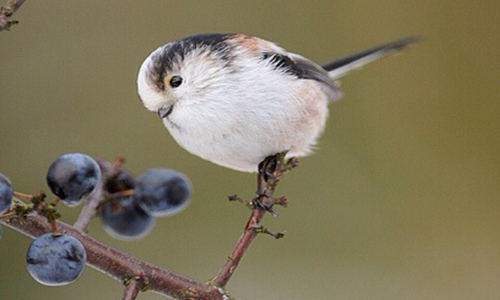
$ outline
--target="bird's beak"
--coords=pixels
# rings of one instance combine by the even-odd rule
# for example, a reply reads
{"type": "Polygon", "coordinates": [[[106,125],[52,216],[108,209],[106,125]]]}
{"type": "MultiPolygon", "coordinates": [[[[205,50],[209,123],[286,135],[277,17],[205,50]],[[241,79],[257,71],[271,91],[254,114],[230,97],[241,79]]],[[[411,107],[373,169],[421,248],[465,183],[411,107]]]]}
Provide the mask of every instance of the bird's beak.
{"type": "Polygon", "coordinates": [[[163,119],[169,116],[173,110],[173,105],[171,105],[167,107],[165,108],[166,107],[159,108],[157,112],[159,117],[162,119],[163,119]]]}

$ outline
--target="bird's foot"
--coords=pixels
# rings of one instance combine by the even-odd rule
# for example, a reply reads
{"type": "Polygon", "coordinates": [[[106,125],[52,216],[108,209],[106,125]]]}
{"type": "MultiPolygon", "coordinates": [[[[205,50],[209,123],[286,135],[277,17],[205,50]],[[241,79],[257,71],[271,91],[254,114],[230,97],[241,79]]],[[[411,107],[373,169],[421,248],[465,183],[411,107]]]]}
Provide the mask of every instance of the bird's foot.
{"type": "Polygon", "coordinates": [[[258,170],[259,174],[267,185],[273,188],[279,181],[282,177],[285,172],[289,171],[298,166],[299,162],[297,158],[293,157],[286,160],[286,155],[288,151],[284,151],[267,157],[258,165],[258,170]]]}

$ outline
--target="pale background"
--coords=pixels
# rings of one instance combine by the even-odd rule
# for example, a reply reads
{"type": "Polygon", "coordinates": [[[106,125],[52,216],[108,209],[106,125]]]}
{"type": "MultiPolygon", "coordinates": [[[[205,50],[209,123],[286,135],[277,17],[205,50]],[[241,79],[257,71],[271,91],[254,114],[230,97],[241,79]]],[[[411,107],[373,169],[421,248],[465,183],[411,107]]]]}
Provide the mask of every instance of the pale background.
{"type": "MultiPolygon", "coordinates": [[[[203,281],[211,279],[232,249],[250,213],[243,206],[225,201],[228,194],[253,195],[255,176],[224,169],[190,155],[174,143],[155,114],[146,112],[137,98],[135,83],[137,70],[144,57],[162,43],[188,35],[205,32],[244,32],[274,41],[319,63],[387,41],[415,34],[425,35],[426,41],[400,55],[373,64],[343,79],[344,99],[331,105],[331,117],[317,154],[302,160],[302,166],[285,178],[277,193],[290,196],[290,208],[279,210],[279,218],[265,217],[264,225],[275,231],[288,230],[286,238],[278,241],[259,235],[227,287],[237,299],[496,299],[500,294],[500,125],[499,117],[500,7],[499,0],[467,1],[309,1],[27,1],[14,18],[22,22],[10,32],[0,32],[0,171],[11,179],[17,191],[32,192],[45,188],[45,170],[59,154],[76,151],[111,159],[118,154],[128,157],[126,168],[138,175],[152,167],[170,167],[189,175],[196,190],[190,206],[181,214],[158,221],[151,235],[137,243],[116,241],[106,235],[96,220],[89,230],[97,238],[126,252],[203,281]]],[[[25,255],[30,239],[4,227],[0,248],[0,299],[120,299],[122,291],[120,284],[88,267],[73,285],[56,288],[43,287],[32,280],[25,269],[25,255]]],[[[74,222],[78,209],[62,208],[64,222],[74,222]]],[[[139,299],[161,299],[158,294],[144,293],[139,299]]]]}

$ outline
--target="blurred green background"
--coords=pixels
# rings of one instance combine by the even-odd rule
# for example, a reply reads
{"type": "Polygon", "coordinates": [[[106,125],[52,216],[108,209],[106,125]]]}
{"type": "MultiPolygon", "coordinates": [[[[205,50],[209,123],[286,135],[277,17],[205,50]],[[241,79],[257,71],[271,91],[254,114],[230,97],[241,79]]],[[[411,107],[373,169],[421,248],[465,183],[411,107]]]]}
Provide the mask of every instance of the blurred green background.
{"type": "MultiPolygon", "coordinates": [[[[263,224],[274,231],[287,230],[287,237],[279,241],[260,235],[252,245],[227,288],[237,299],[498,299],[500,292],[500,88],[500,4],[497,0],[465,1],[161,1],[27,1],[14,17],[22,22],[9,32],[0,32],[0,171],[10,178],[16,190],[29,193],[45,188],[45,170],[59,154],[75,151],[110,159],[122,154],[128,159],[125,168],[138,175],[152,167],[170,167],[186,173],[192,180],[196,192],[188,209],[173,217],[159,220],[149,237],[136,242],[116,241],[106,235],[96,219],[89,232],[100,240],[131,254],[203,281],[212,278],[232,249],[250,213],[241,205],[228,202],[225,196],[236,193],[250,198],[254,190],[254,176],[224,169],[193,156],[177,146],[155,114],[146,111],[137,98],[135,80],[140,63],[154,48],[168,41],[201,32],[242,32],[271,40],[288,49],[320,62],[408,35],[423,34],[426,40],[400,55],[379,61],[341,80],[345,98],[331,105],[331,117],[316,154],[301,160],[301,166],[287,176],[277,191],[290,197],[290,208],[279,210],[279,218],[266,217],[263,224]]],[[[120,299],[122,285],[88,267],[73,285],[55,288],[38,285],[25,270],[25,252],[31,240],[5,227],[0,246],[0,299],[120,299]]],[[[61,208],[64,221],[73,222],[79,209],[61,208]]],[[[162,299],[155,293],[143,293],[139,299],[162,299]]]]}

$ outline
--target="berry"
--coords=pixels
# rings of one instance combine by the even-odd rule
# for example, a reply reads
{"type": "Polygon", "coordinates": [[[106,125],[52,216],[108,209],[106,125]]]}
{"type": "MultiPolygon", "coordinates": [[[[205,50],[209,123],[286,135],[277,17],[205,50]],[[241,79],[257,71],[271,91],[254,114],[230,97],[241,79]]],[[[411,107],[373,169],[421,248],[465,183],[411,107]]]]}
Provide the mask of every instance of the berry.
{"type": "Polygon", "coordinates": [[[65,234],[59,235],[54,235],[51,233],[47,233],[33,240],[29,246],[26,258],[28,271],[35,280],[44,285],[51,286],[65,285],[70,283],[76,279],[82,272],[86,261],[86,253],[80,241],[73,237],[65,234]]]}
{"type": "Polygon", "coordinates": [[[191,194],[191,186],[187,177],[181,173],[168,169],[155,168],[149,170],[140,176],[137,180],[134,196],[142,207],[156,217],[167,216],[178,212],[186,207],[189,202],[189,198],[191,194]]]}
{"type": "Polygon", "coordinates": [[[114,238],[125,240],[139,239],[147,235],[151,230],[154,224],[154,218],[149,213],[145,211],[138,205],[133,197],[124,197],[114,201],[108,201],[103,204],[100,217],[106,232],[114,238]]]}
{"type": "Polygon", "coordinates": [[[12,196],[13,190],[10,182],[5,176],[0,173],[0,213],[9,208],[11,204],[12,200],[12,196]]]}
{"type": "Polygon", "coordinates": [[[121,192],[128,190],[133,190],[136,184],[136,181],[134,176],[122,169],[117,170],[115,175],[107,179],[103,187],[105,191],[111,194],[121,192]]]}
{"type": "Polygon", "coordinates": [[[99,181],[101,176],[100,168],[93,158],[87,155],[79,153],[69,153],[61,156],[54,161],[49,168],[46,179],[47,179],[47,183],[52,192],[62,200],[67,206],[75,206],[80,202],[82,198],[86,196],[92,192],[99,181]]]}

